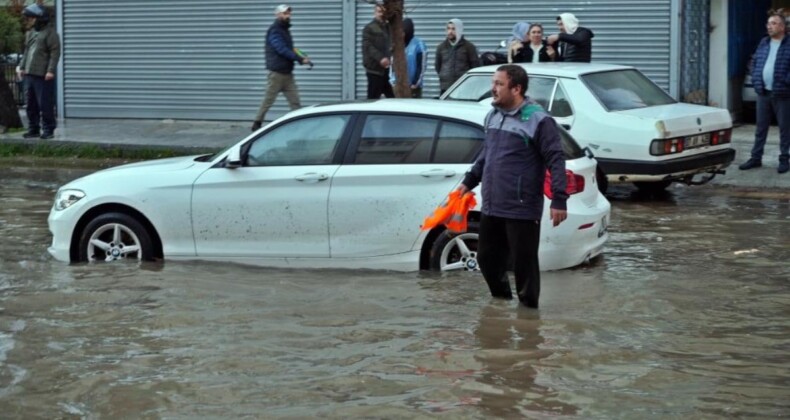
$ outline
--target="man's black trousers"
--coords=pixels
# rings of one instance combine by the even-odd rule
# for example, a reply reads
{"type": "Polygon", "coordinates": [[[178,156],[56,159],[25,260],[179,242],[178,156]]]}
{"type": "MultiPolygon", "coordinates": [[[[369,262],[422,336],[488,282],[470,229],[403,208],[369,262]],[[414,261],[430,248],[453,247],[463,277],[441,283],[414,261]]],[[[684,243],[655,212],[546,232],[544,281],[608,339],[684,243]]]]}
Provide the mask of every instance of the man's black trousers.
{"type": "Polygon", "coordinates": [[[368,82],[367,97],[369,99],[379,99],[383,95],[387,98],[393,98],[394,96],[392,85],[390,85],[388,76],[384,75],[379,75],[370,73],[366,73],[368,82]]]}
{"type": "Polygon", "coordinates": [[[512,256],[517,295],[520,301],[528,307],[537,308],[540,294],[540,274],[538,258],[538,252],[540,236],[540,221],[513,219],[481,215],[479,230],[478,259],[482,273],[489,287],[491,293],[494,297],[510,299],[512,294],[507,275],[509,257],[512,256]]]}

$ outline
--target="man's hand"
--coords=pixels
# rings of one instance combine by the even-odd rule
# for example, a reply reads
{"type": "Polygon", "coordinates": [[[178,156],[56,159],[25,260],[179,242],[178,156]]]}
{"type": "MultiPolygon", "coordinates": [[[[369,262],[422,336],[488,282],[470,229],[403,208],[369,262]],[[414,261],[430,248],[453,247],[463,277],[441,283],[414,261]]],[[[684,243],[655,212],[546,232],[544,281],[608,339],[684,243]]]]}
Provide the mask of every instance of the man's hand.
{"type": "Polygon", "coordinates": [[[547,54],[550,58],[553,58],[555,56],[556,52],[554,48],[550,45],[545,46],[547,54]]]}
{"type": "Polygon", "coordinates": [[[460,195],[463,195],[470,191],[468,187],[462,183],[458,186],[457,191],[459,191],[460,195]]]}
{"type": "Polygon", "coordinates": [[[47,72],[45,76],[45,80],[48,81],[54,80],[55,76],[54,73],[50,72],[47,72]]]}
{"type": "Polygon", "coordinates": [[[311,63],[311,60],[307,57],[302,57],[301,62],[301,64],[306,65],[311,63]]]}
{"type": "Polygon", "coordinates": [[[563,221],[567,219],[567,210],[562,210],[551,208],[550,213],[553,225],[555,227],[562,223],[563,221]]]}
{"type": "Polygon", "coordinates": [[[17,66],[16,70],[17,76],[19,81],[22,81],[25,75],[26,74],[24,70],[22,70],[20,66],[17,66]]]}
{"type": "Polygon", "coordinates": [[[390,66],[390,61],[388,57],[387,57],[380,59],[380,64],[382,68],[389,68],[390,66]]]}
{"type": "Polygon", "coordinates": [[[550,44],[554,44],[558,41],[559,37],[559,35],[557,34],[551,34],[547,39],[547,43],[550,44]]]}

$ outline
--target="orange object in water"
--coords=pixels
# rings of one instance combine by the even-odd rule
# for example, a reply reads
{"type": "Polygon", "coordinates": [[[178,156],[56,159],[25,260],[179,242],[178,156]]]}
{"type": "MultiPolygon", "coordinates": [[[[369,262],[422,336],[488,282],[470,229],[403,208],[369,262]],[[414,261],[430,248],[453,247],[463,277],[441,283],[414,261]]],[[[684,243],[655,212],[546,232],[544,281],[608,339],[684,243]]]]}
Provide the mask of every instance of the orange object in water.
{"type": "Polygon", "coordinates": [[[458,190],[454,190],[448,196],[447,200],[434,210],[432,214],[425,219],[421,228],[423,230],[429,230],[444,223],[448,230],[454,233],[461,233],[467,231],[468,223],[468,211],[476,206],[477,202],[474,193],[470,191],[462,195],[458,190]]]}

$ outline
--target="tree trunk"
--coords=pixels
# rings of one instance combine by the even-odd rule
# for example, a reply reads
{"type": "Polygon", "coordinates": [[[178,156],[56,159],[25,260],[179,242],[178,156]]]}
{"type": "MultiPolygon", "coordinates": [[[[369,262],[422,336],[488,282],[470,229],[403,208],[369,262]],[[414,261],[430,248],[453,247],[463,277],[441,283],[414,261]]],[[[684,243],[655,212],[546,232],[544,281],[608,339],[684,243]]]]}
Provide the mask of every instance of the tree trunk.
{"type": "Polygon", "coordinates": [[[411,91],[408,79],[404,40],[403,21],[404,0],[389,0],[386,4],[386,15],[390,25],[392,44],[392,51],[393,57],[392,61],[393,71],[395,75],[396,83],[394,87],[394,93],[397,98],[411,98],[411,91]]]}
{"type": "Polygon", "coordinates": [[[19,115],[19,111],[10,88],[4,70],[0,70],[0,126],[6,127],[3,130],[10,128],[22,128],[23,125],[19,115]]]}

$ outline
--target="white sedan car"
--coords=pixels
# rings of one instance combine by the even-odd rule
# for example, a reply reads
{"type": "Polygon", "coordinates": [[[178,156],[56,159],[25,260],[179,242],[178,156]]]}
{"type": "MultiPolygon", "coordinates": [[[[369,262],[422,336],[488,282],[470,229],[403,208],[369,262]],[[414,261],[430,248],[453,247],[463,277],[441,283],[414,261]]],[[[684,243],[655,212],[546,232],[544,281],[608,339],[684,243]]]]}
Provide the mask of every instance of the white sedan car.
{"type": "MultiPolygon", "coordinates": [[[[674,181],[696,184],[707,182],[731,164],[736,152],[730,147],[732,122],[728,110],[719,108],[677,102],[634,67],[593,63],[541,63],[536,64],[522,64],[529,75],[528,95],[538,102],[585,147],[592,150],[605,176],[599,173],[599,185],[604,192],[608,183],[633,183],[640,189],[655,191],[662,190],[674,181]]],[[[487,105],[490,101],[491,78],[498,65],[473,68],[445,92],[440,99],[480,102],[487,105]]]]}
{"type": "MultiPolygon", "coordinates": [[[[60,188],[48,220],[53,239],[49,252],[63,262],[169,259],[215,260],[284,267],[393,269],[398,271],[477,269],[476,252],[478,209],[470,213],[470,232],[451,237],[443,227],[422,232],[419,225],[459,183],[480,150],[484,136],[482,125],[487,110],[477,104],[450,103],[434,100],[385,100],[313,106],[292,112],[216,155],[174,158],[131,164],[104,170],[76,180],[60,188]]],[[[567,221],[555,228],[544,222],[540,255],[542,269],[559,269],[577,265],[601,254],[606,239],[610,205],[595,186],[595,162],[563,130],[563,144],[567,157],[567,176],[572,178],[567,221]]],[[[544,216],[548,221],[548,199],[544,216]]]]}

